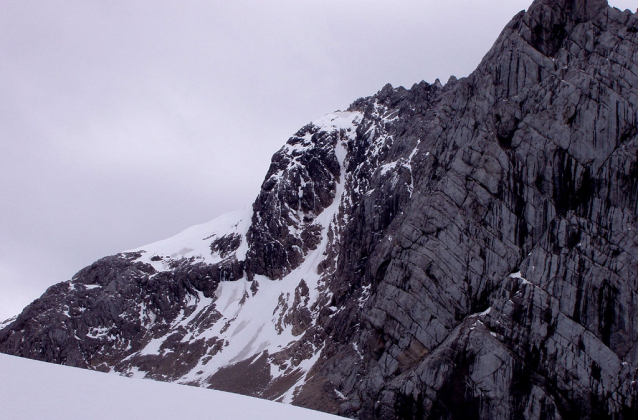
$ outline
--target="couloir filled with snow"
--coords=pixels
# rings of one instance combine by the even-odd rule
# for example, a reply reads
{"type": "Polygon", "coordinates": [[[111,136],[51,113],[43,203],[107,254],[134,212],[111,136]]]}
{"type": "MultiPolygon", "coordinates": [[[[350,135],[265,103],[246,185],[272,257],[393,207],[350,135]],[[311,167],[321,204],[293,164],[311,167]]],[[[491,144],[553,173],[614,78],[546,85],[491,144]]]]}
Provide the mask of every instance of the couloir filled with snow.
{"type": "MultiPolygon", "coordinates": [[[[341,167],[334,202],[315,217],[314,223],[321,226],[321,243],[305,256],[303,263],[281,279],[273,280],[256,274],[250,282],[246,277],[233,281],[220,281],[214,296],[207,298],[202,293],[190,297],[187,307],[174,321],[164,336],[152,338],[141,351],[128,355],[129,361],[138,356],[164,356],[168,350],[162,348],[162,343],[177,330],[188,330],[181,342],[193,342],[197,340],[214,340],[224,344],[213,356],[203,357],[194,368],[177,380],[181,383],[208,386],[207,380],[221,369],[246,360],[255,360],[266,352],[271,356],[285,350],[302,338],[285,320],[288,311],[293,310],[294,293],[303,281],[310,292],[302,305],[312,311],[312,318],[316,319],[319,308],[312,306],[326,290],[321,288],[323,279],[317,268],[325,258],[329,240],[328,230],[333,229],[332,241],[339,229],[337,220],[343,197],[346,174],[344,163],[347,157],[346,142],[353,139],[363,114],[357,112],[335,112],[312,123],[319,130],[333,135],[338,139],[334,147],[334,154],[341,167]],[[222,315],[209,329],[197,328],[197,321],[213,310],[222,315]]],[[[246,236],[252,222],[252,208],[245,208],[237,212],[225,214],[210,222],[189,228],[171,238],[128,251],[140,253],[139,261],[150,264],[159,272],[170,270],[176,261],[185,259],[210,264],[219,263],[229,258],[245,259],[248,248],[246,236]],[[240,246],[230,255],[220,255],[210,249],[213,240],[231,235],[240,236],[240,246]]],[[[278,397],[278,401],[291,402],[296,392],[305,382],[307,373],[317,360],[323,348],[312,345],[312,356],[301,361],[273,363],[272,357],[268,358],[272,380],[291,374],[299,378],[289,390],[278,397]]],[[[131,364],[123,374],[138,378],[146,377],[148,373],[131,364]]],[[[295,153],[303,152],[299,147],[313,147],[309,138],[300,146],[296,146],[295,153]]],[[[151,316],[144,319],[150,329],[155,318],[151,316]]],[[[145,309],[140,307],[140,313],[145,313],[145,309]]],[[[293,159],[291,165],[297,164],[293,159]]]]}

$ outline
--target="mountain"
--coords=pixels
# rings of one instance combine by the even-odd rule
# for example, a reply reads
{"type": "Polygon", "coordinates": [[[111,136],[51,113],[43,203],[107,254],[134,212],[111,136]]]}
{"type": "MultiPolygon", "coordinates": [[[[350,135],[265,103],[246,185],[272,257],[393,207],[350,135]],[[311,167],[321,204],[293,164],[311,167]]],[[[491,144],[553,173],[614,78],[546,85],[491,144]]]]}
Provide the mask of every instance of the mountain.
{"type": "Polygon", "coordinates": [[[135,420],[164,420],[187,419],[226,420],[230,419],[261,420],[340,420],[336,416],[264,400],[216,391],[146,380],[137,380],[80,369],[76,369],[0,354],[0,369],[4,377],[0,384],[0,402],[3,412],[3,418],[26,420],[78,420],[84,418],[95,420],[126,419],[135,420]]]}
{"type": "Polygon", "coordinates": [[[187,230],[171,239],[102,259],[76,273],[72,280],[57,284],[0,329],[0,352],[73,366],[201,386],[281,401],[359,419],[638,419],[638,279],[638,15],[609,7],[605,0],[538,0],[511,20],[476,70],[467,78],[395,88],[387,85],[373,96],[356,100],[347,111],[330,114],[302,128],[275,154],[253,207],[187,230]]]}

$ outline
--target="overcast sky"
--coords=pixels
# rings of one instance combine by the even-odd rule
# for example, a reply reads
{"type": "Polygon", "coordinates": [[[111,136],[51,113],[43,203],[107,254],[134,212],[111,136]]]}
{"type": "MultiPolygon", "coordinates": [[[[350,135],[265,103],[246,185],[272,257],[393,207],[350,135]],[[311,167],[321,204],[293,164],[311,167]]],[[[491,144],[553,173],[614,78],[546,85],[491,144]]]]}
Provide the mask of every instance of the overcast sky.
{"type": "MultiPolygon", "coordinates": [[[[420,80],[445,82],[450,75],[466,76],[474,69],[512,16],[529,5],[532,0],[314,0],[100,1],[96,0],[56,1],[3,0],[0,6],[0,233],[0,320],[17,313],[50,285],[70,278],[75,272],[99,258],[171,236],[185,228],[252,203],[267,170],[271,156],[298,128],[331,111],[345,108],[358,97],[372,95],[387,83],[409,87],[420,80]]],[[[610,3],[620,8],[636,8],[636,0],[614,0],[610,3]]]]}

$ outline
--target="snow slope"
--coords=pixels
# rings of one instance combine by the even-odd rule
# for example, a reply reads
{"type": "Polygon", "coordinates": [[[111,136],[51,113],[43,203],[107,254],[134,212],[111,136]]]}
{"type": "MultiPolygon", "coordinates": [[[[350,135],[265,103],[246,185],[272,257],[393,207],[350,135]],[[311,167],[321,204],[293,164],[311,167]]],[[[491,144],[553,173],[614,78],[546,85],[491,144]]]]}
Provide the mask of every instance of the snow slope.
{"type": "Polygon", "coordinates": [[[236,252],[238,259],[245,259],[246,247],[245,235],[250,225],[252,210],[249,206],[240,210],[224,214],[206,223],[193,226],[169,238],[131,250],[125,252],[141,252],[145,254],[138,260],[152,265],[157,271],[166,271],[168,264],[165,260],[174,260],[182,258],[193,258],[197,261],[212,264],[220,262],[223,258],[215,253],[211,254],[210,244],[215,238],[226,235],[233,234],[241,235],[241,246],[236,252]],[[157,259],[158,255],[164,259],[157,259]],[[156,260],[151,259],[155,256],[156,260]]]}
{"type": "Polygon", "coordinates": [[[0,371],[2,375],[0,382],[0,405],[3,419],[38,420],[61,420],[90,419],[95,420],[118,419],[152,420],[199,419],[216,420],[243,419],[277,420],[294,419],[317,420],[339,419],[339,417],[275,402],[194,387],[145,380],[126,378],[116,375],[68,367],[0,354],[0,371]]]}

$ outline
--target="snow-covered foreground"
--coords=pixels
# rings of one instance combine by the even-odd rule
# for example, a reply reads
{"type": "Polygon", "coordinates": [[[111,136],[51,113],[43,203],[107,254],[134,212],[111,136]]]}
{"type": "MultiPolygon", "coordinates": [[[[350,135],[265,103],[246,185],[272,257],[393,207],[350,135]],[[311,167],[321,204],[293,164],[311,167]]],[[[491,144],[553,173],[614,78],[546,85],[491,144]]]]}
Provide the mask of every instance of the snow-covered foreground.
{"type": "Polygon", "coordinates": [[[277,420],[293,419],[316,420],[340,419],[335,416],[275,402],[194,387],[124,377],[41,362],[0,354],[0,403],[2,418],[16,420],[68,420],[83,419],[102,420],[109,419],[162,420],[197,419],[218,420],[242,419],[277,420]]]}

